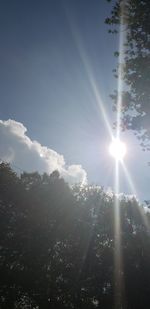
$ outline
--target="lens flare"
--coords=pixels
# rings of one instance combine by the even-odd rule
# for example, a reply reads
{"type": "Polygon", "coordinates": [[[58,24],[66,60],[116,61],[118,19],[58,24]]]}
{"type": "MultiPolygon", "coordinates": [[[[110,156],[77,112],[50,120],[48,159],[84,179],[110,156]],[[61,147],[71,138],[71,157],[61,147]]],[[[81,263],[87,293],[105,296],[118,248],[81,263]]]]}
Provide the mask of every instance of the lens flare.
{"type": "Polygon", "coordinates": [[[109,147],[109,153],[118,161],[122,161],[126,154],[126,147],[125,143],[122,142],[122,141],[118,139],[114,139],[111,143],[109,147]]]}

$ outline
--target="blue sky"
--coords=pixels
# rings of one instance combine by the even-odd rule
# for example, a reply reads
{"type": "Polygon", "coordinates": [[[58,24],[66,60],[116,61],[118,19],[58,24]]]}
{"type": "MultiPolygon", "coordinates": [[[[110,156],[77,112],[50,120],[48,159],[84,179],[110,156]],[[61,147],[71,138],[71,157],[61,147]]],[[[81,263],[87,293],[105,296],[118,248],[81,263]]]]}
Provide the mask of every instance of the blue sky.
{"type": "MultiPolygon", "coordinates": [[[[112,103],[109,95],[117,86],[117,81],[113,77],[112,69],[116,67],[116,60],[113,56],[113,52],[118,49],[118,37],[107,33],[108,28],[103,22],[109,14],[112,5],[103,0],[63,0],[23,1],[1,1],[0,8],[0,36],[1,40],[0,55],[0,82],[1,86],[0,97],[0,119],[4,121],[10,118],[21,123],[27,128],[27,136],[32,139],[64,156],[67,165],[81,164],[86,171],[89,183],[96,183],[108,187],[114,187],[114,162],[107,152],[110,138],[101,112],[98,108],[92,89],[81,51],[83,49],[88,63],[93,75],[106,111],[112,124],[116,115],[112,113],[112,103]]],[[[128,132],[122,136],[128,144],[128,151],[126,162],[140,198],[150,198],[148,184],[150,177],[150,171],[147,165],[149,154],[142,152],[132,133],[128,132]]],[[[132,193],[122,172],[121,174],[120,190],[126,193],[132,193]]],[[[21,156],[18,160],[14,155],[11,161],[22,166],[21,156]]],[[[1,144],[1,149],[3,156],[5,155],[5,138],[1,144]]]]}

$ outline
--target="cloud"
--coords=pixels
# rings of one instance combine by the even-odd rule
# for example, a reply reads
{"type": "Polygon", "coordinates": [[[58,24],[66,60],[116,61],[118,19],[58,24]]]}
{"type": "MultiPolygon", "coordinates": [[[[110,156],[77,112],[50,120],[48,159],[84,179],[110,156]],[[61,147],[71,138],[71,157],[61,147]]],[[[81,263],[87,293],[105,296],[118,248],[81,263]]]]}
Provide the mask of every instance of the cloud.
{"type": "Polygon", "coordinates": [[[53,150],[45,146],[43,146],[38,142],[30,139],[27,135],[27,128],[21,123],[10,119],[6,121],[0,120],[0,156],[1,160],[6,161],[15,165],[19,167],[23,170],[29,172],[37,171],[41,173],[45,172],[49,173],[49,174],[55,170],[58,170],[60,174],[65,180],[71,184],[78,182],[83,183],[87,182],[87,176],[86,172],[81,165],[71,165],[67,166],[64,157],[53,150]]]}

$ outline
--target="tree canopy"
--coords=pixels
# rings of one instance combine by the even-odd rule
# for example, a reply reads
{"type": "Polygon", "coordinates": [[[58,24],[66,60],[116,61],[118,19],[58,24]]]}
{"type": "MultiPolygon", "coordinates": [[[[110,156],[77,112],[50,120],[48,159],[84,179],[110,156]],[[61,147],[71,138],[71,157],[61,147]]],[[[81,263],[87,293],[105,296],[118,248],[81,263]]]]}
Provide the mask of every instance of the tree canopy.
{"type": "MultiPolygon", "coordinates": [[[[147,149],[150,150],[150,74],[150,10],[150,5],[149,0],[117,0],[114,5],[110,17],[106,18],[106,22],[110,27],[109,32],[122,34],[121,32],[124,32],[125,38],[123,49],[124,49],[124,63],[119,63],[118,68],[114,70],[116,78],[117,77],[119,68],[122,64],[123,72],[122,77],[125,83],[124,89],[122,93],[122,126],[123,130],[127,129],[131,129],[135,131],[135,133],[140,141],[143,150],[147,149]],[[122,25],[121,31],[119,29],[120,25],[122,25]]],[[[116,108],[118,93],[116,90],[112,97],[114,101],[114,105],[116,108]]],[[[114,54],[119,57],[119,51],[114,54]]]]}
{"type": "MultiPolygon", "coordinates": [[[[90,309],[99,308],[116,308],[114,299],[116,289],[114,259],[116,249],[115,244],[115,196],[104,192],[102,188],[95,186],[83,186],[77,185],[71,189],[56,171],[50,175],[34,173],[24,173],[18,177],[8,164],[2,163],[0,167],[0,287],[0,309],[23,309],[32,308],[41,309],[53,308],[58,309],[73,308],[77,309],[82,308],[90,309]]],[[[149,214],[145,215],[144,210],[135,199],[122,196],[120,200],[121,238],[121,248],[123,260],[122,269],[120,274],[124,283],[124,291],[121,306],[125,308],[140,309],[149,307],[150,281],[150,237],[149,233],[150,219],[149,214]],[[143,217],[147,219],[147,225],[144,224],[143,217]]]]}

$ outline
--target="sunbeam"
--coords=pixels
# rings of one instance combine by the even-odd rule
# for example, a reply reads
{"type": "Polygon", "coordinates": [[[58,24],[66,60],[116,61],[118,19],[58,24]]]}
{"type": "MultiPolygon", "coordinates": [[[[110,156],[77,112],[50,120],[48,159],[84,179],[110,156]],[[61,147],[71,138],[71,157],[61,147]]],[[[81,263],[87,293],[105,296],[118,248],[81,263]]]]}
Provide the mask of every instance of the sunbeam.
{"type": "Polygon", "coordinates": [[[121,308],[123,300],[123,288],[124,284],[122,276],[123,270],[122,262],[121,245],[121,233],[120,210],[120,204],[118,195],[119,193],[119,171],[120,163],[123,162],[123,159],[126,153],[126,148],[124,144],[120,140],[121,115],[122,107],[122,94],[123,86],[122,71],[122,67],[124,60],[124,42],[125,34],[122,30],[123,20],[124,0],[121,7],[122,12],[121,13],[120,27],[119,40],[119,52],[118,75],[118,91],[117,106],[116,137],[115,141],[113,140],[110,146],[110,152],[115,158],[115,211],[114,209],[115,215],[115,228],[114,233],[115,241],[114,264],[115,298],[115,308],[121,308]]]}
{"type": "Polygon", "coordinates": [[[89,60],[82,41],[81,37],[77,28],[77,26],[73,20],[73,17],[69,11],[65,6],[65,10],[67,18],[69,23],[73,38],[74,38],[76,45],[77,48],[84,67],[85,71],[87,75],[90,86],[95,99],[95,102],[98,108],[99,114],[103,116],[104,122],[107,129],[111,138],[112,140],[113,138],[112,129],[107,114],[105,110],[104,105],[102,101],[96,81],[93,74],[92,69],[90,65],[90,61],[89,60]]]}
{"type": "Polygon", "coordinates": [[[115,194],[114,213],[114,249],[115,247],[114,254],[114,276],[115,296],[115,300],[114,298],[115,304],[115,308],[121,308],[122,298],[122,291],[123,287],[122,276],[122,261],[121,242],[121,229],[120,214],[120,210],[119,191],[119,165],[120,163],[118,159],[116,159],[115,162],[115,194]]]}
{"type": "Polygon", "coordinates": [[[112,130],[111,127],[110,122],[107,115],[105,110],[104,105],[101,98],[97,85],[93,75],[91,67],[90,67],[88,58],[83,47],[83,45],[79,36],[76,32],[75,38],[76,36],[76,42],[78,42],[78,44],[77,44],[81,59],[82,59],[84,66],[85,69],[87,74],[90,85],[95,98],[95,101],[99,109],[100,113],[100,115],[102,114],[104,121],[105,124],[109,133],[110,137],[113,138],[112,130]]]}
{"type": "Polygon", "coordinates": [[[123,73],[124,55],[124,45],[125,37],[126,33],[123,28],[123,19],[124,13],[123,15],[124,7],[124,2],[123,0],[121,8],[122,14],[121,12],[120,27],[119,44],[119,51],[118,68],[118,91],[117,108],[117,138],[119,139],[120,135],[121,117],[122,103],[122,99],[123,81],[122,75],[123,73]]]}
{"type": "MultiPolygon", "coordinates": [[[[136,197],[138,196],[134,185],[133,181],[129,172],[124,162],[123,161],[121,162],[124,172],[125,175],[131,190],[132,194],[136,197]]],[[[146,214],[144,212],[141,206],[136,206],[138,207],[138,211],[139,211],[143,222],[148,232],[150,232],[150,229],[146,214]]]]}
{"type": "Polygon", "coordinates": [[[132,179],[130,174],[129,173],[129,172],[124,162],[123,161],[121,162],[124,172],[124,173],[126,177],[128,183],[130,187],[132,194],[136,196],[134,197],[137,197],[137,195],[135,187],[132,179]]]}

